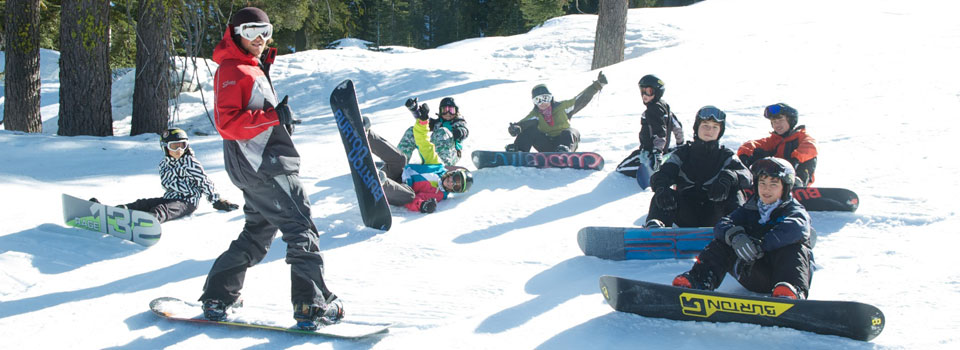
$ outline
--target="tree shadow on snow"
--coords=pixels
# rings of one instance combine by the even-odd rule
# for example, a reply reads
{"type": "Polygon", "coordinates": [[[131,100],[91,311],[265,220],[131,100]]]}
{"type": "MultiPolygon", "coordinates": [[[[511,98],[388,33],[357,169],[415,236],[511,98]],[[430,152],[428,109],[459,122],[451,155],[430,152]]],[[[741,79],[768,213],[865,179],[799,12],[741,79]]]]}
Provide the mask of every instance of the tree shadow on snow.
{"type": "MultiPolygon", "coordinates": [[[[624,190],[624,180],[620,174],[610,173],[598,183],[596,187],[586,193],[569,198],[561,202],[540,209],[513,222],[505,222],[464,234],[454,239],[453,242],[463,244],[472,243],[496,237],[510,231],[539,225],[562,218],[578,215],[583,212],[629,196],[636,193],[631,190],[624,190]]],[[[584,178],[590,174],[583,174],[584,178]]],[[[517,187],[523,185],[518,183],[517,187]]]]}
{"type": "Polygon", "coordinates": [[[144,251],[146,247],[107,234],[69,227],[65,227],[53,224],[43,224],[34,228],[11,234],[0,236],[0,254],[8,252],[18,252],[29,254],[33,265],[40,273],[52,275],[68,272],[96,262],[119,258],[144,251]]]}

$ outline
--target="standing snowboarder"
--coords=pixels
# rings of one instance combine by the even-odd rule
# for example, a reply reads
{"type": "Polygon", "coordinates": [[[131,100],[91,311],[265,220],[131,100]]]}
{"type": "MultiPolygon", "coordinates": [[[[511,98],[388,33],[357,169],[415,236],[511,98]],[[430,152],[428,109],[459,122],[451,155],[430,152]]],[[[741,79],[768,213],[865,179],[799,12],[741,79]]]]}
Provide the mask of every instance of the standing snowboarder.
{"type": "Polygon", "coordinates": [[[726,116],[724,112],[713,106],[706,106],[698,110],[694,124],[694,140],[678,147],[668,154],[662,166],[651,178],[651,187],[654,192],[649,208],[646,227],[670,227],[674,224],[680,227],[711,227],[723,216],[731,212],[744,202],[743,189],[749,188],[751,181],[751,175],[731,150],[719,144],[719,138],[724,134],[726,116]]]}
{"type": "MultiPolygon", "coordinates": [[[[435,151],[444,165],[451,166],[455,165],[462,158],[462,143],[469,134],[466,121],[452,97],[445,97],[440,102],[440,110],[437,114],[438,118],[429,118],[430,141],[435,147],[435,151]]],[[[414,150],[418,149],[414,136],[414,128],[410,127],[405,132],[397,147],[410,161],[414,150]]],[[[421,105],[429,113],[425,103],[421,105]]],[[[417,99],[412,99],[415,106],[417,99]]],[[[421,153],[421,160],[425,158],[421,153]]]]}
{"type": "Polygon", "coordinates": [[[215,75],[215,115],[217,129],[223,138],[225,168],[233,183],[243,191],[245,224],[239,236],[215,261],[207,277],[201,298],[204,316],[212,321],[226,318],[226,310],[238,302],[246,270],[264,258],[278,229],[282,232],[282,239],[287,245],[285,260],[291,267],[291,298],[294,318],[301,329],[316,329],[319,325],[339,322],[344,313],[341,301],[328,289],[324,279],[324,261],[318,246],[318,232],[311,218],[309,201],[298,176],[300,159],[291,137],[293,126],[292,113],[285,98],[280,102],[267,75],[277,50],[266,46],[274,30],[265,12],[253,7],[240,9],[232,16],[223,38],[214,51],[213,60],[220,65],[215,75]]]}
{"type": "Polygon", "coordinates": [[[773,129],[770,136],[762,139],[747,141],[739,149],[737,153],[743,163],[748,166],[757,160],[771,156],[787,160],[795,169],[799,180],[798,187],[811,186],[815,179],[814,174],[816,167],[818,154],[816,140],[807,134],[804,125],[798,125],[798,110],[784,103],[778,103],[765,107],[763,116],[769,120],[773,129]]]}
{"type": "MultiPolygon", "coordinates": [[[[215,209],[225,211],[231,211],[239,208],[239,206],[221,198],[213,183],[206,174],[201,164],[194,155],[193,150],[189,145],[187,133],[183,130],[178,128],[165,130],[161,135],[160,146],[165,155],[159,165],[159,171],[161,178],[161,185],[165,191],[164,196],[157,198],[142,198],[130,203],[118,205],[118,207],[150,213],[161,223],[181,218],[192,214],[197,208],[201,199],[205,196],[215,209]]],[[[95,197],[89,201],[100,203],[95,197]]]]}
{"type": "Polygon", "coordinates": [[[700,253],[692,269],[676,277],[672,284],[676,286],[705,290],[713,290],[720,286],[726,274],[730,273],[748,290],[759,293],[770,293],[774,296],[795,299],[806,299],[812,278],[812,253],[810,217],[802,205],[793,198],[792,189],[797,183],[793,167],[786,161],[780,158],[768,157],[757,161],[751,167],[755,183],[753,187],[755,194],[742,206],[720,220],[714,228],[715,239],[700,253]]]}
{"type": "Polygon", "coordinates": [[[617,171],[626,175],[633,177],[637,176],[639,167],[646,167],[646,174],[652,174],[658,170],[662,162],[662,155],[666,153],[670,147],[670,139],[672,135],[675,139],[675,143],[678,147],[684,143],[682,125],[677,118],[670,110],[670,106],[662,98],[665,92],[665,87],[663,81],[654,75],[645,75],[639,80],[638,85],[641,92],[641,98],[646,108],[641,117],[641,128],[639,132],[639,148],[635,150],[617,166],[617,171]]]}
{"type": "Polygon", "coordinates": [[[511,123],[507,130],[509,134],[516,137],[514,142],[505,147],[507,151],[516,152],[529,152],[531,147],[540,152],[572,152],[577,150],[580,139],[580,135],[578,131],[570,126],[570,119],[590,102],[595,94],[601,90],[607,83],[607,79],[601,71],[595,81],[573,99],[557,102],[545,85],[541,84],[535,86],[532,90],[533,109],[519,122],[511,123]]]}

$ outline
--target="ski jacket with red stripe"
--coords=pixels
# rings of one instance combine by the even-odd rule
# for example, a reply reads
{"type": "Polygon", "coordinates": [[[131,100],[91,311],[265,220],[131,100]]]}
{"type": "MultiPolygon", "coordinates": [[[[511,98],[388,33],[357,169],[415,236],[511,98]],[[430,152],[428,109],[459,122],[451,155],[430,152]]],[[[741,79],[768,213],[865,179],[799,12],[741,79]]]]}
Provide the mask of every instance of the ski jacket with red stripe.
{"type": "Polygon", "coordinates": [[[298,173],[300,160],[289,134],[279,123],[278,117],[272,106],[277,106],[278,99],[264,67],[272,62],[261,63],[260,59],[248,53],[234,42],[231,36],[233,28],[229,25],[223,37],[214,50],[213,59],[219,66],[214,77],[215,109],[215,125],[223,139],[225,167],[233,183],[241,190],[279,175],[298,173]]]}

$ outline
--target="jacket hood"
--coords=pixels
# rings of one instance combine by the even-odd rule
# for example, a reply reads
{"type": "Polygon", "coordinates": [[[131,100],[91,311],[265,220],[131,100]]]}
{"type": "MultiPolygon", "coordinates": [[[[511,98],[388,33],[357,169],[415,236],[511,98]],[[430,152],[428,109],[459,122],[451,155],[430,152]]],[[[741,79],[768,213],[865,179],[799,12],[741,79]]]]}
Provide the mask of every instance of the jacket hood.
{"type": "Polygon", "coordinates": [[[258,61],[257,58],[247,52],[236,44],[232,37],[233,27],[228,25],[223,37],[214,50],[212,60],[218,64],[222,64],[226,61],[231,60],[237,60],[250,65],[258,65],[258,61]]]}

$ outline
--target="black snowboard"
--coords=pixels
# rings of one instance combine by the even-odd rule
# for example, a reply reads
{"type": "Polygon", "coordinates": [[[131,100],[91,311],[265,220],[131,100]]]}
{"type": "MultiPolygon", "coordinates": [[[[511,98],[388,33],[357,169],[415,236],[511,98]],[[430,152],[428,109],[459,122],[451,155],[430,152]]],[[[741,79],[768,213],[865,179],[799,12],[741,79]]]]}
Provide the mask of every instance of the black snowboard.
{"type": "Polygon", "coordinates": [[[478,169],[482,168],[502,166],[532,167],[543,168],[564,168],[598,170],[602,170],[604,163],[603,157],[596,153],[592,152],[517,152],[495,151],[483,151],[480,150],[472,152],[472,158],[473,162],[478,169]]]}
{"type": "Polygon", "coordinates": [[[386,231],[391,227],[392,219],[391,212],[370,151],[369,142],[363,128],[362,116],[358,104],[353,82],[348,79],[337,86],[332,93],[330,98],[332,110],[344,145],[356,192],[363,222],[365,226],[386,231]]]}
{"type": "MultiPolygon", "coordinates": [[[[857,194],[849,189],[841,188],[830,188],[802,187],[793,189],[793,197],[797,199],[808,211],[844,211],[853,212],[857,210],[859,203],[859,199],[857,194]]],[[[748,196],[753,194],[753,189],[747,189],[746,192],[748,196]]]]}
{"type": "Polygon", "coordinates": [[[689,289],[610,276],[600,276],[600,290],[608,303],[617,311],[633,313],[641,316],[686,321],[731,322],[784,327],[822,334],[841,336],[857,340],[868,341],[879,335],[884,328],[885,320],[883,313],[876,307],[863,303],[847,301],[796,300],[780,298],[749,296],[689,289]]]}

